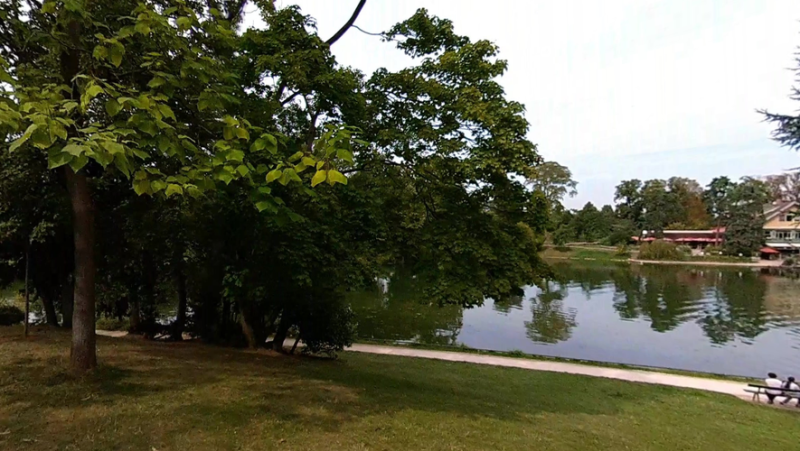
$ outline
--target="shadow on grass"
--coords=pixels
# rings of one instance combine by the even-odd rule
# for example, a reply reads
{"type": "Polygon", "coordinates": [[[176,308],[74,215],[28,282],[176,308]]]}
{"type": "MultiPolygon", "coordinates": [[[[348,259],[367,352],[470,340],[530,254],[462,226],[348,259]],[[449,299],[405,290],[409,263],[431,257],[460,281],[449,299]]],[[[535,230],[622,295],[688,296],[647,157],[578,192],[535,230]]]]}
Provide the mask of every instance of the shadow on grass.
{"type": "MultiPolygon", "coordinates": [[[[603,379],[421,359],[346,353],[340,361],[326,361],[207,346],[194,343],[151,343],[134,339],[100,339],[102,367],[85,378],[74,378],[65,370],[64,341],[56,339],[0,344],[0,428],[29,431],[52,430],[52,418],[46,418],[48,409],[63,409],[74,412],[64,430],[72,434],[98,427],[106,415],[148,431],[156,425],[150,411],[171,419],[170,423],[157,423],[165,435],[200,429],[223,431],[263,422],[310,431],[337,431],[368,416],[418,412],[438,414],[448,418],[495,419],[505,421],[534,421],[532,417],[542,413],[601,415],[614,415],[632,404],[669,403],[676,389],[650,386],[643,390],[641,386],[603,379]]],[[[123,438],[108,436],[109,445],[123,438]]]]}

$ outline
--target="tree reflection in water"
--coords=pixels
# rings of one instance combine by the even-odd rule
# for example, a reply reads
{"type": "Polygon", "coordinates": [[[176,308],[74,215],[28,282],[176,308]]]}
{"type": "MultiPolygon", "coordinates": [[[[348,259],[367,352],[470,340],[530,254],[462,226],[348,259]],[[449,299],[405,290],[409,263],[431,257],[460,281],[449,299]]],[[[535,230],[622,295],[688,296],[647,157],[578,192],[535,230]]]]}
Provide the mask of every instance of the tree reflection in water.
{"type": "Polygon", "coordinates": [[[566,287],[562,284],[547,282],[539,295],[531,299],[532,320],[525,322],[526,334],[529,339],[535,342],[552,344],[569,339],[573,328],[577,325],[576,318],[578,309],[570,308],[564,309],[563,301],[567,293],[566,287]]]}

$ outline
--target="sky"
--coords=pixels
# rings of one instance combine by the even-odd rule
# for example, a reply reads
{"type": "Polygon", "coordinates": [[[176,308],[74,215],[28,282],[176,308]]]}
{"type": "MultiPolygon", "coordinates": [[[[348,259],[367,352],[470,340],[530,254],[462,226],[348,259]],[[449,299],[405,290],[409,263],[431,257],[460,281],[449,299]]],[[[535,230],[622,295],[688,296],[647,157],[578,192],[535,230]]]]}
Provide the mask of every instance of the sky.
{"type": "MultiPolygon", "coordinates": [[[[756,109],[795,114],[800,104],[787,98],[795,78],[795,54],[800,43],[800,0],[498,0],[368,0],[355,25],[369,32],[380,32],[411,16],[418,8],[425,7],[430,13],[453,21],[456,32],[474,40],[487,39],[500,46],[500,57],[508,61],[509,69],[500,81],[510,98],[525,105],[530,128],[529,139],[536,144],[542,157],[569,166],[578,185],[578,194],[564,203],[571,208],[579,208],[588,202],[600,205],[613,203],[614,187],[623,179],[690,177],[705,185],[718,174],[733,178],[773,174],[800,165],[800,155],[770,140],[771,125],[763,122],[756,109]]],[[[369,74],[381,67],[396,71],[413,63],[401,51],[373,36],[352,29],[331,48],[338,61],[369,74]]],[[[346,22],[359,0],[275,0],[278,6],[296,4],[317,20],[318,34],[326,40],[346,22]]],[[[248,14],[244,25],[262,26],[256,14],[248,14]]]]}

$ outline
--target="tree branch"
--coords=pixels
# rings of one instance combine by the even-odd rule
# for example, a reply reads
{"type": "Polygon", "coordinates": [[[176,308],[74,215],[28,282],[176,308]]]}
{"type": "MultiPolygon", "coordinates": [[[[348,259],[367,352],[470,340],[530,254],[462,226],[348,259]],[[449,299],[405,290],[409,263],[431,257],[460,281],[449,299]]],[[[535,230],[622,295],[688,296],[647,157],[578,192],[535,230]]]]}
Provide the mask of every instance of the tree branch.
{"type": "Polygon", "coordinates": [[[360,0],[356,8],[350,18],[342,28],[338,31],[329,39],[325,42],[330,46],[339,40],[354,24],[356,20],[360,14],[367,0],[360,0]]]}

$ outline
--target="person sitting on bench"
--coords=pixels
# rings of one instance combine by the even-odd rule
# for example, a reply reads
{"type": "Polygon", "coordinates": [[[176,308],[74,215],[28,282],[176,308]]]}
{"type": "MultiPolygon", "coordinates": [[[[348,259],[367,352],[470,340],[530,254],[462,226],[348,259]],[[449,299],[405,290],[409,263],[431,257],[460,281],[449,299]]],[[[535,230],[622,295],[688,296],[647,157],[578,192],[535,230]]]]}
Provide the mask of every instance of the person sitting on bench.
{"type": "MultiPolygon", "coordinates": [[[[800,408],[800,393],[789,392],[785,392],[786,399],[780,404],[784,405],[788,404],[791,399],[797,399],[797,407],[800,408]]],[[[782,388],[792,390],[800,390],[800,386],[796,383],[794,377],[788,377],[786,382],[784,383],[782,388]]]]}
{"type": "MultiPolygon", "coordinates": [[[[773,387],[778,389],[783,388],[783,381],[780,380],[775,373],[769,373],[767,378],[765,380],[765,385],[769,387],[773,387]]],[[[768,404],[774,404],[775,398],[783,393],[781,390],[774,390],[766,389],[765,393],[768,399],[768,404]]]]}

